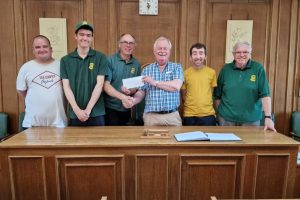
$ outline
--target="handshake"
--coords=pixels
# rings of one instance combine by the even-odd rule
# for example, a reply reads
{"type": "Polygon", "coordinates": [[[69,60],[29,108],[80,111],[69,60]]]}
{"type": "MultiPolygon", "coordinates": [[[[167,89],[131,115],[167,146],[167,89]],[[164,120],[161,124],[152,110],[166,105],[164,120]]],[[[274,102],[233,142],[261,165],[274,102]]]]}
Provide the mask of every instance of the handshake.
{"type": "Polygon", "coordinates": [[[120,100],[122,101],[122,105],[126,108],[129,109],[127,108],[131,108],[135,105],[134,102],[135,99],[133,98],[135,97],[129,96],[135,93],[136,91],[136,89],[127,89],[126,87],[122,86],[121,89],[123,93],[123,95],[120,100]]]}
{"type": "Polygon", "coordinates": [[[127,108],[131,108],[135,105],[134,102],[135,101],[134,97],[124,95],[124,96],[121,100],[124,107],[127,108]]]}

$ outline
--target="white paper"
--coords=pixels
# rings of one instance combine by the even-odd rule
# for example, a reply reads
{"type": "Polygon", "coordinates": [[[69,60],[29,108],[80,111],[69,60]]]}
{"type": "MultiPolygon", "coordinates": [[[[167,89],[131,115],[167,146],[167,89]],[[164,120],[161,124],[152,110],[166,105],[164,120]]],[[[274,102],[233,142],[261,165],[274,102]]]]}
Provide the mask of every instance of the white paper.
{"type": "Polygon", "coordinates": [[[143,76],[136,76],[138,77],[134,77],[121,80],[123,81],[123,86],[127,88],[128,89],[137,88],[143,86],[144,84],[142,80],[143,76]]]}
{"type": "Polygon", "coordinates": [[[179,133],[174,135],[177,141],[216,141],[242,141],[242,139],[237,136],[233,133],[205,133],[201,131],[195,131],[193,132],[179,133]]]}
{"type": "Polygon", "coordinates": [[[200,131],[195,131],[193,132],[179,133],[174,135],[177,141],[204,141],[209,140],[209,139],[206,134],[200,131]]]}
{"type": "Polygon", "coordinates": [[[206,133],[206,134],[210,140],[211,141],[242,141],[242,139],[237,136],[233,133],[206,133]]]}

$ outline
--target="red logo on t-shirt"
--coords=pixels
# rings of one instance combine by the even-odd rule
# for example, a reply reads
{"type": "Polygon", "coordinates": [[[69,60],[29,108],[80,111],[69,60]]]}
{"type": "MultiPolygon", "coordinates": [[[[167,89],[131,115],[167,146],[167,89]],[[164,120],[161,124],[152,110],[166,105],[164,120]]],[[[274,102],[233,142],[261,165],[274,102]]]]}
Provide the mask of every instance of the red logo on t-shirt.
{"type": "Polygon", "coordinates": [[[50,88],[61,80],[60,76],[54,73],[49,71],[46,71],[36,76],[33,80],[33,82],[39,85],[48,89],[50,88]]]}

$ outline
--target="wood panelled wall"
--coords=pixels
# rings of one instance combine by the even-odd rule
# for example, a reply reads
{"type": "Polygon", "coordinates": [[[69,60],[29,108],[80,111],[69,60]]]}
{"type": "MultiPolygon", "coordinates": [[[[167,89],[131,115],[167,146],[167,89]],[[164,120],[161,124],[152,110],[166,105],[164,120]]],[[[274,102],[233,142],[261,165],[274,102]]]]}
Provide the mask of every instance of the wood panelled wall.
{"type": "Polygon", "coordinates": [[[0,5],[2,16],[0,20],[1,29],[0,34],[2,41],[0,45],[0,95],[0,110],[9,114],[10,126],[10,133],[16,132],[18,113],[24,110],[23,100],[18,97],[15,88],[15,81],[20,66],[27,60],[32,58],[31,48],[32,38],[39,33],[38,21],[39,17],[60,18],[67,18],[68,49],[69,53],[75,48],[74,27],[77,22],[85,19],[93,23],[95,28],[94,48],[110,55],[116,51],[118,36],[122,33],[128,32],[135,35],[138,43],[135,55],[142,63],[153,62],[153,56],[152,49],[154,40],[159,36],[164,35],[171,39],[173,46],[172,61],[181,62],[185,68],[189,66],[189,47],[196,42],[204,42],[208,48],[208,59],[207,64],[219,72],[225,60],[226,32],[226,21],[230,19],[250,19],[254,21],[253,28],[253,58],[263,63],[266,68],[270,84],[273,103],[272,107],[276,118],[276,127],[278,131],[288,134],[289,130],[289,121],[291,112],[300,109],[300,103],[298,95],[299,87],[299,53],[300,47],[299,38],[300,26],[299,22],[300,16],[298,0],[159,0],[159,16],[139,16],[138,11],[138,0],[13,0],[11,1],[0,1],[0,5]]]}

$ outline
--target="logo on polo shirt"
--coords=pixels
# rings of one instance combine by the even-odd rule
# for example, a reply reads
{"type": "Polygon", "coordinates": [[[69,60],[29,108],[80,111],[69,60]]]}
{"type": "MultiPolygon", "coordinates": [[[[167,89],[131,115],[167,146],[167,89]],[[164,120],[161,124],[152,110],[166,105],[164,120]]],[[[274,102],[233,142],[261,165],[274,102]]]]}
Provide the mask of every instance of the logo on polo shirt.
{"type": "Polygon", "coordinates": [[[133,74],[135,73],[135,68],[131,68],[131,69],[130,73],[133,74]]]}
{"type": "Polygon", "coordinates": [[[256,75],[251,75],[250,81],[255,82],[256,80],[256,75]]]}
{"type": "Polygon", "coordinates": [[[90,63],[89,65],[89,69],[92,70],[94,69],[94,63],[90,63]]]}

